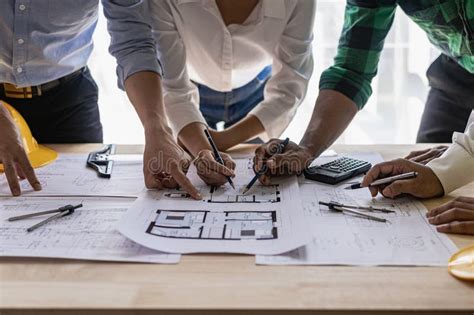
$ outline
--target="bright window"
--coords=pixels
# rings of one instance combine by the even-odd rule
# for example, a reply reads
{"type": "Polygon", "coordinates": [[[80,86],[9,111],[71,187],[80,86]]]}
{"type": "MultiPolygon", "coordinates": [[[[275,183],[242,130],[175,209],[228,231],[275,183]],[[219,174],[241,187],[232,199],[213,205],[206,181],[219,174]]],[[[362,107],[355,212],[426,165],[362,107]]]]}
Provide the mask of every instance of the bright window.
{"type": "MultiPolygon", "coordinates": [[[[386,41],[377,77],[373,81],[374,93],[369,102],[339,139],[337,143],[356,144],[414,143],[428,88],[425,73],[429,65],[439,54],[429,43],[424,33],[398,9],[394,25],[386,41]]],[[[144,143],[144,138],[142,128],[137,116],[125,93],[117,89],[115,70],[115,59],[108,54],[109,35],[106,30],[105,18],[101,15],[95,36],[95,49],[91,58],[89,65],[100,89],[99,103],[104,127],[104,142],[109,143],[144,143]]],[[[300,141],[310,117],[318,91],[318,83],[321,72],[330,65],[335,54],[343,19],[345,0],[319,0],[315,24],[315,35],[314,48],[315,68],[306,99],[301,106],[294,120],[284,134],[295,141],[300,141]]]]}

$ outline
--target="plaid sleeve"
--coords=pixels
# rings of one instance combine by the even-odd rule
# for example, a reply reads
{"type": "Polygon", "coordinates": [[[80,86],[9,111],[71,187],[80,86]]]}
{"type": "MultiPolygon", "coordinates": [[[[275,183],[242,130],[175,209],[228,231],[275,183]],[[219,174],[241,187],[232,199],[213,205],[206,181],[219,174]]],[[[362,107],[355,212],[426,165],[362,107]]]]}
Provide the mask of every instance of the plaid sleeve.
{"type": "Polygon", "coordinates": [[[344,26],[342,32],[339,42],[338,51],[334,61],[334,65],[323,72],[320,81],[320,89],[328,89],[335,90],[342,93],[354,101],[359,109],[363,108],[372,93],[371,82],[377,73],[377,68],[384,41],[392,25],[394,19],[396,8],[396,0],[348,0],[346,5],[344,26]]]}

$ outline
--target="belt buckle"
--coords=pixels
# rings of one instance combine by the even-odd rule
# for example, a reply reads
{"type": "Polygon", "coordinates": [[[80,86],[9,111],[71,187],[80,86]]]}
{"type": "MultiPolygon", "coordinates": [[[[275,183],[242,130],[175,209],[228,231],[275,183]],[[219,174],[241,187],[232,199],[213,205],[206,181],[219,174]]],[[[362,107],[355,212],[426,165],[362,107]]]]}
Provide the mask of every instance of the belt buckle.
{"type": "Polygon", "coordinates": [[[24,99],[30,99],[36,96],[40,96],[42,95],[42,91],[40,86],[29,87],[19,88],[12,84],[8,83],[3,84],[5,96],[9,98],[24,99]]]}

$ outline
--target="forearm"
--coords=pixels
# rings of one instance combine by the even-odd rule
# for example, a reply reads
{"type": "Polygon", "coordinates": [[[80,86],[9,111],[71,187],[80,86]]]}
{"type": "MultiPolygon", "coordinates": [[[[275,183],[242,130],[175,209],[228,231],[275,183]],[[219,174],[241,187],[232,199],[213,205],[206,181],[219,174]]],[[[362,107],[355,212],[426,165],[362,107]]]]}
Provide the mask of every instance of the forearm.
{"type": "Polygon", "coordinates": [[[225,136],[227,140],[227,145],[229,148],[244,142],[252,139],[264,133],[265,129],[260,121],[255,115],[249,115],[238,122],[234,125],[224,131],[225,136]]]}
{"type": "Polygon", "coordinates": [[[166,132],[171,133],[171,131],[166,120],[166,116],[163,104],[163,101],[160,76],[156,73],[143,71],[134,74],[127,78],[124,84],[126,92],[138,115],[144,128],[146,136],[156,132],[166,132]]]}
{"type": "Polygon", "coordinates": [[[353,101],[341,93],[333,90],[321,90],[316,103],[311,120],[304,136],[300,143],[300,145],[308,148],[313,156],[318,156],[331,145],[343,132],[357,113],[357,106],[353,101]]]}
{"type": "Polygon", "coordinates": [[[212,150],[212,148],[204,133],[206,126],[201,123],[197,122],[193,122],[184,127],[179,133],[178,137],[179,141],[183,144],[193,157],[196,157],[201,150],[212,150]]]}

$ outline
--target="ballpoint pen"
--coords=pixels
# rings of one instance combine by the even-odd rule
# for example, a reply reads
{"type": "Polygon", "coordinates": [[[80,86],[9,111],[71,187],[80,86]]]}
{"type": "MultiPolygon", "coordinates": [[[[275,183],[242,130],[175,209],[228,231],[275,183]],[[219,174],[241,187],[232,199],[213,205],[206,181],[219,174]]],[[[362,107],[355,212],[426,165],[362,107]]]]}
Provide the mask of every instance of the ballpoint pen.
{"type": "Polygon", "coordinates": [[[387,222],[387,219],[375,216],[359,211],[349,208],[340,205],[340,204],[332,202],[327,203],[325,202],[319,202],[320,205],[324,205],[328,207],[331,210],[339,211],[344,213],[344,212],[352,214],[366,218],[370,220],[372,220],[380,222],[387,222]]]}
{"type": "MultiPolygon", "coordinates": [[[[383,178],[376,180],[369,185],[369,187],[381,185],[386,184],[390,184],[398,180],[409,179],[416,178],[418,174],[417,172],[408,172],[410,173],[406,173],[389,177],[383,178]]],[[[344,189],[349,190],[365,188],[361,186],[361,183],[357,183],[349,186],[344,189]]]]}
{"type": "MultiPolygon", "coordinates": [[[[224,165],[224,162],[219,152],[217,147],[214,142],[208,130],[209,129],[204,129],[205,134],[212,148],[214,155],[216,161],[221,164],[224,165]]],[[[235,190],[235,186],[230,176],[226,176],[227,179],[232,188],[235,190]]]]}
{"type": "MultiPolygon", "coordinates": [[[[249,183],[244,189],[242,192],[243,196],[244,195],[248,192],[258,179],[261,176],[266,173],[266,172],[268,168],[266,164],[264,164],[261,170],[257,172],[256,173],[255,175],[249,183]]],[[[289,143],[290,139],[286,138],[282,143],[278,144],[276,149],[275,152],[270,152],[274,155],[277,154],[281,154],[289,143]]]]}

